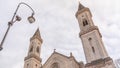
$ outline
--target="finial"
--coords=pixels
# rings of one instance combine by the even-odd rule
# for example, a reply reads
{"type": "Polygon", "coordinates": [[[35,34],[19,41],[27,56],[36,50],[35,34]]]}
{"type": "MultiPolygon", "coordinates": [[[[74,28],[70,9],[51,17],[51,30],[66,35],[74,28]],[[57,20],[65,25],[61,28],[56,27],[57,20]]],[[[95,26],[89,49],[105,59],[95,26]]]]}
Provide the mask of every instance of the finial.
{"type": "Polygon", "coordinates": [[[56,52],[56,49],[54,49],[54,52],[56,52]]]}
{"type": "MultiPolygon", "coordinates": [[[[33,37],[36,36],[40,36],[40,33],[39,29],[38,27],[36,31],[33,36],[33,37]]],[[[40,37],[40,38],[41,38],[42,37],[40,37]]]]}
{"type": "Polygon", "coordinates": [[[73,56],[71,51],[70,54],[71,58],[73,56]]]}

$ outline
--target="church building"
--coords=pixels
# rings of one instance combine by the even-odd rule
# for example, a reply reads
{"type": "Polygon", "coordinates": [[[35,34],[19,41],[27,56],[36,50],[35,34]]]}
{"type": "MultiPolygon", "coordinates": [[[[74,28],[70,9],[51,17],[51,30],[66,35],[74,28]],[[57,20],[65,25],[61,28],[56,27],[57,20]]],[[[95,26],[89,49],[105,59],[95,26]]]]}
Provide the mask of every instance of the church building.
{"type": "Polygon", "coordinates": [[[33,36],[32,38],[31,36],[30,43],[28,53],[24,60],[24,68],[115,68],[115,66],[113,62],[112,58],[110,58],[105,48],[102,40],[102,36],[97,26],[95,26],[93,21],[92,19],[92,15],[89,9],[90,8],[85,7],[81,4],[79,2],[78,12],[77,10],[76,17],[78,21],[79,27],[80,25],[80,30],[79,37],[81,38],[82,42],[85,55],[86,61],[85,65],[82,61],[80,62],[78,62],[71,53],[70,56],[66,56],[55,51],[54,51],[44,64],[43,65],[41,60],[42,60],[40,56],[41,56],[41,48],[43,40],[42,40],[39,29],[37,29],[37,30],[33,36]]]}

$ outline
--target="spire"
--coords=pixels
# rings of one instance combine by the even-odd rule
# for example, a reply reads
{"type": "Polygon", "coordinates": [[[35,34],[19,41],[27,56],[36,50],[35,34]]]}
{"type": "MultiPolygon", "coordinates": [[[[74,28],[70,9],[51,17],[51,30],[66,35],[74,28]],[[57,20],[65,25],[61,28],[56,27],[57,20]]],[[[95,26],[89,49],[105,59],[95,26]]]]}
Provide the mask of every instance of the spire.
{"type": "Polygon", "coordinates": [[[79,1],[79,5],[78,10],[80,10],[84,8],[85,8],[79,1]]]}
{"type": "Polygon", "coordinates": [[[42,43],[42,41],[41,37],[40,32],[38,27],[32,38],[31,39],[31,40],[36,38],[40,40],[42,43]]]}
{"type": "Polygon", "coordinates": [[[42,63],[41,64],[42,60],[40,56],[41,51],[42,41],[40,34],[39,27],[31,38],[30,40],[30,44],[28,52],[28,55],[25,57],[24,62],[25,60],[24,67],[25,68],[34,68],[34,67],[38,68],[39,67],[40,68],[42,63]]]}
{"type": "Polygon", "coordinates": [[[38,27],[36,31],[33,36],[33,37],[37,37],[41,38],[39,29],[38,27]]]}

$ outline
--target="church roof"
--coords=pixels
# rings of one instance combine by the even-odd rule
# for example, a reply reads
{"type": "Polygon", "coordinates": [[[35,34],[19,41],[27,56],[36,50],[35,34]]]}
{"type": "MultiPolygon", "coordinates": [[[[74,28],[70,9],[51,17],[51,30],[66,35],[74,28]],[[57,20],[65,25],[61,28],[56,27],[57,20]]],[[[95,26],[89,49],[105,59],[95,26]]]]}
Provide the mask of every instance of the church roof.
{"type": "Polygon", "coordinates": [[[69,57],[57,52],[53,52],[60,55],[69,59],[72,58],[74,62],[75,61],[77,63],[79,63],[72,54],[71,52],[69,57]]]}
{"type": "MultiPolygon", "coordinates": [[[[77,64],[79,65],[79,63],[75,58],[73,55],[67,56],[64,55],[55,51],[54,51],[44,64],[43,66],[46,65],[47,62],[54,57],[55,57],[56,54],[58,56],[55,58],[59,58],[60,60],[60,56],[65,58],[65,59],[69,60],[73,59],[71,60],[73,61],[77,64]]],[[[64,59],[63,61],[65,61],[64,59]]]]}
{"type": "Polygon", "coordinates": [[[79,5],[78,10],[83,10],[81,9],[85,8],[79,1],[79,5]]]}

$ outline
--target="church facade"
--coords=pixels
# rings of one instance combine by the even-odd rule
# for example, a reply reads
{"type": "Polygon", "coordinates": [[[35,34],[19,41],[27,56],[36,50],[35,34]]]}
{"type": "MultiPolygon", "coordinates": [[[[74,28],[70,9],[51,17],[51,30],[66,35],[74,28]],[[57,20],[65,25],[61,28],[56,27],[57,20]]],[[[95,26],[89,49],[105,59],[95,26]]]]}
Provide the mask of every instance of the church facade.
{"type": "Polygon", "coordinates": [[[90,8],[85,7],[81,4],[79,2],[78,12],[77,10],[76,17],[77,18],[80,28],[81,32],[80,30],[79,37],[81,38],[82,42],[85,55],[86,60],[86,64],[85,64],[81,61],[82,62],[77,62],[73,55],[72,56],[72,52],[69,57],[59,53],[55,51],[54,51],[45,63],[43,65],[40,57],[40,55],[42,42],[43,42],[42,38],[41,38],[39,29],[37,29],[37,30],[31,39],[30,38],[30,43],[28,53],[24,60],[24,68],[115,68],[115,66],[113,62],[112,58],[110,58],[106,50],[102,41],[102,36],[97,26],[95,26],[92,19],[92,15],[89,9],[90,8]]]}

